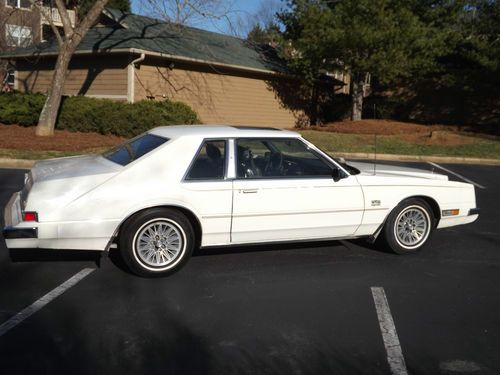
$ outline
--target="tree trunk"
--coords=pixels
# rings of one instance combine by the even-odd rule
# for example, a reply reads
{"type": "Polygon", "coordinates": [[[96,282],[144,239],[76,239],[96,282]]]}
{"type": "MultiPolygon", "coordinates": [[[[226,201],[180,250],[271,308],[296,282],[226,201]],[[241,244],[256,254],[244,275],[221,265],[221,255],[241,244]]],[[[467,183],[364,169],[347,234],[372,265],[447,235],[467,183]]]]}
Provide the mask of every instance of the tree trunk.
{"type": "Polygon", "coordinates": [[[364,88],[364,80],[358,78],[361,75],[354,75],[351,81],[351,88],[352,106],[351,121],[358,121],[362,119],[362,112],[364,88]]]}
{"type": "Polygon", "coordinates": [[[59,53],[55,67],[51,85],[43,108],[40,114],[39,120],[36,129],[36,136],[51,136],[54,134],[54,130],[62,97],[65,79],[74,48],[65,45],[61,47],[61,52],[59,53]]]}
{"type": "Polygon", "coordinates": [[[315,126],[317,125],[318,115],[318,89],[314,83],[312,90],[311,96],[310,111],[309,117],[310,123],[311,126],[315,126]]]}

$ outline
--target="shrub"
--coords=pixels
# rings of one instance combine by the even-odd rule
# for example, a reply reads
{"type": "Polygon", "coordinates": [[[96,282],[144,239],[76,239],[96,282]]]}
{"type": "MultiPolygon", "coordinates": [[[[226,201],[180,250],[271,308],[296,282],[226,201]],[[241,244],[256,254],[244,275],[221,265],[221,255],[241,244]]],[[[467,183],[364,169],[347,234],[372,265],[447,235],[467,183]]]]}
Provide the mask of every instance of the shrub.
{"type": "Polygon", "coordinates": [[[141,101],[132,104],[104,99],[98,99],[79,96],[66,98],[63,102],[57,124],[57,128],[85,132],[97,132],[103,134],[113,134],[127,137],[131,137],[158,126],[181,124],[193,124],[199,122],[197,115],[190,107],[185,104],[168,100],[156,101],[141,101]]]}
{"type": "Polygon", "coordinates": [[[7,93],[0,93],[0,122],[7,124],[17,124],[25,126],[35,125],[38,121],[39,115],[44,104],[46,97],[42,94],[24,94],[17,92],[11,92],[7,93]]]}
{"type": "MultiPolygon", "coordinates": [[[[95,132],[103,134],[113,134],[128,137],[134,136],[154,127],[167,125],[200,123],[197,115],[189,106],[183,103],[166,100],[156,101],[140,101],[133,104],[105,99],[100,99],[82,96],[65,97],[62,102],[57,122],[56,129],[84,132],[95,132]]],[[[6,93],[0,95],[0,122],[7,124],[36,125],[41,110],[45,100],[45,95],[39,94],[6,93]]]]}

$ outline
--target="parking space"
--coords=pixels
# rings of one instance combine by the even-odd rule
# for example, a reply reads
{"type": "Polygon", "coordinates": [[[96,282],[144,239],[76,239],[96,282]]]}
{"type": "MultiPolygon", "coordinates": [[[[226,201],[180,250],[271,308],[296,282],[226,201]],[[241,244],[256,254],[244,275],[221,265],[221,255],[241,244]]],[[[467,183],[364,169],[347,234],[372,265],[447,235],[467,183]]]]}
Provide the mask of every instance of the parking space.
{"type": "MultiPolygon", "coordinates": [[[[2,240],[0,249],[0,325],[85,268],[97,269],[0,337],[0,359],[4,373],[151,373],[214,374],[228,373],[257,374],[405,374],[467,373],[494,374],[500,373],[500,263],[498,217],[499,211],[500,167],[457,165],[442,166],[485,187],[476,191],[482,217],[471,225],[437,231],[429,247],[421,253],[405,257],[376,251],[359,241],[338,241],[304,244],[247,247],[198,251],[185,268],[171,277],[160,279],[142,279],[126,273],[115,254],[96,263],[95,254],[35,257],[30,253],[20,262],[11,262],[2,240]],[[389,365],[387,347],[380,324],[380,312],[374,301],[373,287],[383,288],[406,367],[398,369],[389,365]]],[[[0,170],[0,205],[4,205],[10,194],[22,186],[22,171],[0,170]]],[[[437,167],[424,163],[405,163],[409,166],[431,169],[437,167]]],[[[461,179],[450,172],[450,178],[461,179]]]]}

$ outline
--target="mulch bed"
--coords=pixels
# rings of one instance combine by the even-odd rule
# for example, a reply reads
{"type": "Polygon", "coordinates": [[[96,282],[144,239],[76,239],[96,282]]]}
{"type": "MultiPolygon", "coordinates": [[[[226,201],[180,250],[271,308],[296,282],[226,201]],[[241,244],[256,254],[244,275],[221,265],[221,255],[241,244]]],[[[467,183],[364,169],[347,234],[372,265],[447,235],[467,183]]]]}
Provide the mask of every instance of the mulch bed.
{"type": "Polygon", "coordinates": [[[6,125],[0,124],[0,148],[7,149],[27,150],[36,151],[85,151],[91,149],[108,148],[124,142],[125,138],[112,135],[103,135],[95,133],[88,133],[72,132],[61,130],[56,130],[54,136],[50,137],[37,137],[35,134],[35,127],[25,127],[14,125],[6,125]]]}
{"type": "Polygon", "coordinates": [[[435,125],[425,125],[419,124],[385,120],[371,120],[354,121],[343,121],[327,124],[324,126],[317,126],[311,129],[322,131],[342,133],[359,134],[395,135],[408,134],[430,134],[435,131],[442,131],[455,132],[459,130],[458,126],[435,125]]]}

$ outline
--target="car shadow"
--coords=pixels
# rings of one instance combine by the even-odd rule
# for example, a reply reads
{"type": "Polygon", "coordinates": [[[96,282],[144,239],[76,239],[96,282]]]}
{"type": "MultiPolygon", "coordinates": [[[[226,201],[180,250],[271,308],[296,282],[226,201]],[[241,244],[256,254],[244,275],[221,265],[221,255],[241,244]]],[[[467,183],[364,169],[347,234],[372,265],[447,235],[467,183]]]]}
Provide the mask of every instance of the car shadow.
{"type": "Polygon", "coordinates": [[[64,250],[44,249],[40,249],[9,249],[9,255],[12,262],[73,262],[90,261],[95,262],[98,267],[100,265],[103,252],[99,251],[64,250]]]}

